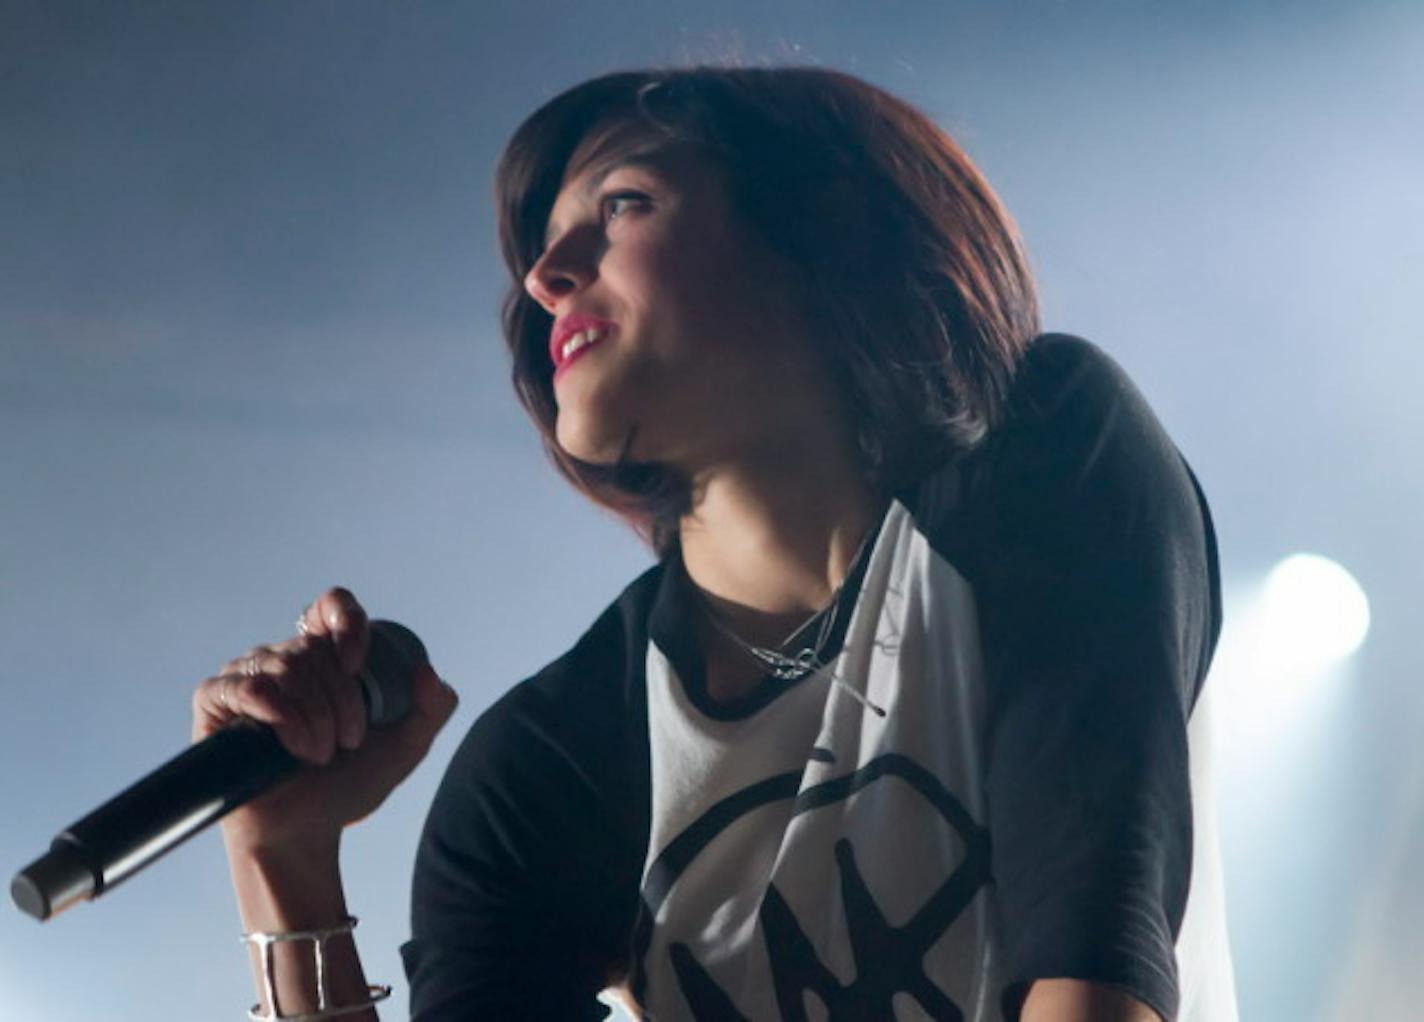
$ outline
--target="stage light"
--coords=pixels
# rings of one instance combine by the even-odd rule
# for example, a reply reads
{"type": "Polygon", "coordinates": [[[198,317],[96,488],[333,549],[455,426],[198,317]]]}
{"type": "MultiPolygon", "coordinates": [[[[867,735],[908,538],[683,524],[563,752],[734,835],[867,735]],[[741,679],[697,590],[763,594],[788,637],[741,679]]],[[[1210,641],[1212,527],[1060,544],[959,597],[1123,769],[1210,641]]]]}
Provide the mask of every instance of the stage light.
{"type": "Polygon", "coordinates": [[[1285,558],[1272,569],[1265,584],[1261,641],[1265,657],[1272,666],[1289,671],[1328,667],[1354,653],[1363,642],[1370,625],[1369,602],[1361,586],[1343,566],[1323,556],[1301,553],[1285,558]]]}

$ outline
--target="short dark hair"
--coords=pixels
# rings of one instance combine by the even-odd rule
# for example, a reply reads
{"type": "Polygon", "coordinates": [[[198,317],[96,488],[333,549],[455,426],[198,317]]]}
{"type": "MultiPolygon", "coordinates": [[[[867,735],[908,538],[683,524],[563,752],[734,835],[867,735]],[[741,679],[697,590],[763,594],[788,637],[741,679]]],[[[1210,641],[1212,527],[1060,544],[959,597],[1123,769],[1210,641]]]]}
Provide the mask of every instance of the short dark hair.
{"type": "Polygon", "coordinates": [[[577,488],[626,519],[661,558],[676,540],[679,518],[691,508],[690,483],[667,466],[643,463],[591,464],[564,453],[555,439],[556,408],[548,343],[551,316],[524,291],[523,280],[543,252],[546,221],[572,157],[689,146],[705,154],[723,174],[734,204],[755,231],[804,276],[797,284],[856,435],[865,478],[881,493],[892,494],[935,465],[974,447],[1001,421],[1014,371],[1039,328],[1036,291],[1016,227],[981,173],[948,135],[914,106],[850,74],[815,68],[694,68],[616,72],[581,83],[548,101],[517,129],[499,161],[495,183],[501,251],[514,280],[502,312],[504,334],[513,357],[513,384],[556,466],[577,488]]]}

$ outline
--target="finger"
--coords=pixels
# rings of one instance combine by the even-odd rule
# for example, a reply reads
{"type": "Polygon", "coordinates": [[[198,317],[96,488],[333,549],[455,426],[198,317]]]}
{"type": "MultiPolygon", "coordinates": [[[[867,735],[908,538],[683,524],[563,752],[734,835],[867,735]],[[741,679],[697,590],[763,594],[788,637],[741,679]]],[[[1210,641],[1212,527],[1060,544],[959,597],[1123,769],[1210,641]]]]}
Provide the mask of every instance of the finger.
{"type": "Polygon", "coordinates": [[[326,669],[320,671],[320,679],[325,691],[326,700],[332,711],[335,740],[339,748],[349,750],[360,748],[366,733],[368,716],[359,679],[341,670],[336,661],[335,651],[328,642],[313,638],[304,641],[321,643],[323,649],[312,651],[312,655],[320,658],[326,669]]]}
{"type": "Polygon", "coordinates": [[[301,661],[301,669],[310,674],[322,688],[325,696],[324,706],[331,712],[336,747],[351,750],[360,746],[365,737],[368,716],[359,679],[345,673],[338,661],[334,645],[324,636],[300,635],[268,647],[274,653],[281,654],[295,663],[301,661]]]}
{"type": "Polygon", "coordinates": [[[253,688],[260,693],[269,689],[278,696],[286,716],[279,733],[294,754],[317,763],[327,763],[334,751],[334,716],[319,675],[340,673],[328,640],[298,637],[278,644],[258,646],[228,664],[224,672],[244,678],[261,679],[255,686],[239,685],[236,691],[242,694],[253,688]]]}
{"type": "Polygon", "coordinates": [[[283,694],[299,711],[308,728],[310,744],[307,758],[321,764],[328,763],[334,754],[337,742],[337,714],[328,690],[329,678],[340,677],[340,672],[336,670],[329,652],[319,647],[326,641],[312,637],[300,641],[318,646],[284,654],[269,662],[264,674],[278,684],[283,694]]]}
{"type": "Polygon", "coordinates": [[[268,657],[277,652],[273,646],[259,645],[251,648],[245,653],[228,661],[218,672],[219,676],[225,675],[254,676],[260,673],[268,657]]]}
{"type": "Polygon", "coordinates": [[[346,672],[353,675],[357,673],[365,659],[369,639],[367,627],[368,621],[365,610],[350,591],[340,587],[334,587],[321,594],[303,613],[299,619],[298,630],[306,635],[325,636],[333,642],[337,651],[338,661],[346,672]]]}
{"type": "Polygon", "coordinates": [[[227,676],[220,674],[204,680],[194,690],[192,698],[193,721],[192,732],[192,741],[196,742],[205,738],[231,721],[234,715],[230,707],[226,694],[223,690],[227,676]]]}
{"type": "Polygon", "coordinates": [[[310,758],[311,737],[308,725],[303,714],[268,676],[226,673],[205,680],[194,693],[195,713],[194,740],[199,740],[238,719],[251,719],[271,726],[289,752],[300,758],[310,758]]]}
{"type": "Polygon", "coordinates": [[[338,661],[336,649],[327,637],[307,634],[291,638],[271,647],[275,651],[299,658],[311,660],[314,672],[323,686],[333,715],[336,743],[339,748],[350,750],[358,748],[362,744],[368,725],[368,713],[359,678],[346,673],[338,661]]]}

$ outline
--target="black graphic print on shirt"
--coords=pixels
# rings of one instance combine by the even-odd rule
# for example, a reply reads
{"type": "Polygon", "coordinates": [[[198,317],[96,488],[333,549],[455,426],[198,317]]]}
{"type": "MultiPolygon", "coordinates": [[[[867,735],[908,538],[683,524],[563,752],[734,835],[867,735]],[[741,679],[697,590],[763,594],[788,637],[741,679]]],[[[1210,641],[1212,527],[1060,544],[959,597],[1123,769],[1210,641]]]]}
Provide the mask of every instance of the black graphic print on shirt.
{"type": "MultiPolygon", "coordinates": [[[[645,890],[645,921],[655,915],[662,898],[690,858],[743,814],[773,799],[794,799],[792,816],[844,800],[884,778],[896,778],[914,788],[962,840],[966,855],[911,918],[898,926],[889,922],[859,868],[851,840],[842,837],[834,847],[847,935],[854,964],[854,979],[845,984],[825,965],[790,905],[774,883],[768,886],[757,916],[765,938],[777,1008],[785,1022],[806,1021],[805,996],[810,992],[824,1007],[831,1022],[892,1017],[895,994],[909,995],[935,1022],[957,1022],[965,1017],[960,1007],[925,973],[925,957],[989,877],[988,834],[934,776],[902,755],[882,755],[858,770],[795,795],[801,777],[793,772],[749,787],[702,816],[652,867],[645,890]]],[[[668,949],[670,962],[694,1022],[728,1022],[745,1019],[686,943],[674,942],[668,949]]],[[[646,941],[650,931],[644,926],[636,939],[646,941]]]]}

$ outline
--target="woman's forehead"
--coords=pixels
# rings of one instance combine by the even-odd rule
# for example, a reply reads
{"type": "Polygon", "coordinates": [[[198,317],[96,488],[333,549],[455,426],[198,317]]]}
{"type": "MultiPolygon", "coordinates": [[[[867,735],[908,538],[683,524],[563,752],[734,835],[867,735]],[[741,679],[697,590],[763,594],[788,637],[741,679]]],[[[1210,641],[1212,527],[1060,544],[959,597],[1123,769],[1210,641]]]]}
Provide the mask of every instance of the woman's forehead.
{"type": "Polygon", "coordinates": [[[586,161],[576,169],[571,164],[561,183],[560,194],[570,190],[589,195],[609,176],[616,170],[625,167],[641,168],[657,176],[669,179],[679,179],[686,176],[687,167],[665,148],[648,150],[610,151],[597,158],[586,161]]]}
{"type": "Polygon", "coordinates": [[[601,146],[581,158],[577,152],[567,165],[560,186],[560,194],[572,186],[578,190],[588,192],[597,187],[607,176],[620,167],[631,166],[645,169],[662,178],[679,180],[695,174],[696,166],[685,146],[678,146],[665,139],[646,139],[628,140],[623,144],[601,146]]]}
{"type": "Polygon", "coordinates": [[[578,141],[566,162],[563,175],[564,183],[604,164],[637,154],[652,153],[671,148],[674,141],[666,135],[655,130],[651,124],[625,116],[609,118],[590,127],[578,141]]]}

